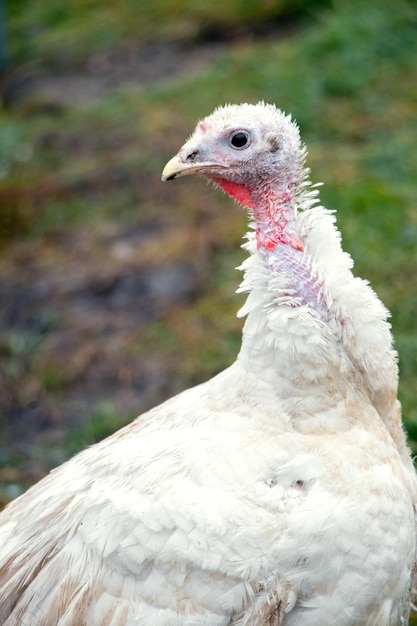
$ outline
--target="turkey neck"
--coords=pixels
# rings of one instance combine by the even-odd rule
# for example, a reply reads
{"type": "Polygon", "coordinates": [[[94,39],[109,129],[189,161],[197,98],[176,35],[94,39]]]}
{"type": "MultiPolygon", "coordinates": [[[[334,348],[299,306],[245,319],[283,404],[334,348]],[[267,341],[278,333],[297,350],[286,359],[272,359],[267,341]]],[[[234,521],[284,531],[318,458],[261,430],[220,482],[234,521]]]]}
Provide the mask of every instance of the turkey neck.
{"type": "Polygon", "coordinates": [[[249,235],[249,242],[246,246],[251,255],[243,266],[245,277],[239,291],[249,291],[248,299],[240,314],[248,316],[243,333],[242,347],[239,358],[245,369],[274,384],[281,378],[280,389],[287,385],[289,393],[294,394],[298,389],[304,394],[308,386],[316,388],[320,382],[325,380],[327,385],[335,373],[335,360],[343,361],[343,355],[337,346],[337,330],[329,313],[329,307],[325,297],[325,278],[318,272],[308,249],[308,244],[300,230],[297,206],[300,202],[300,194],[295,195],[289,184],[278,186],[277,192],[261,184],[259,192],[251,193],[252,209],[255,220],[255,234],[249,235]]]}
{"type": "Polygon", "coordinates": [[[259,228],[264,235],[266,230],[258,220],[253,224],[255,231],[249,232],[244,247],[250,254],[241,267],[246,273],[238,291],[248,293],[247,301],[237,315],[247,317],[243,330],[242,344],[237,363],[246,386],[263,405],[271,403],[284,409],[293,426],[301,430],[315,427],[331,431],[346,427],[353,421],[374,423],[377,413],[385,424],[408,469],[411,463],[401,420],[397,394],[398,372],[386,310],[366,281],[353,277],[351,257],[343,251],[332,214],[320,206],[315,206],[317,192],[304,185],[295,202],[288,202],[284,208],[285,226],[283,231],[288,243],[279,240],[273,249],[260,243],[259,228]],[[291,245],[291,233],[302,245],[303,250],[291,245]],[[338,405],[346,408],[339,414],[338,405]]]}
{"type": "Polygon", "coordinates": [[[255,231],[249,233],[246,248],[251,255],[242,265],[245,275],[239,291],[248,293],[247,300],[238,315],[247,317],[243,330],[242,345],[236,364],[248,388],[262,390],[262,402],[269,401],[278,405],[284,400],[287,412],[302,423],[310,421],[315,413],[322,427],[320,415],[338,406],[361,405],[361,410],[347,409],[350,415],[363,415],[363,406],[368,405],[371,415],[373,406],[387,427],[407,464],[409,456],[401,423],[397,394],[398,370],[386,309],[366,282],[353,276],[351,257],[342,250],[339,232],[332,213],[318,205],[318,192],[308,181],[308,169],[303,169],[304,152],[289,166],[272,175],[265,168],[265,175],[246,176],[245,180],[214,180],[229,194],[250,210],[255,231]]]}
{"type": "Polygon", "coordinates": [[[297,221],[297,211],[294,193],[294,183],[283,181],[277,185],[277,190],[269,184],[261,181],[250,194],[251,208],[255,217],[257,245],[259,250],[263,249],[273,251],[287,245],[294,249],[302,252],[304,247],[299,235],[297,221]]]}
{"type": "Polygon", "coordinates": [[[249,235],[246,247],[251,255],[243,265],[246,274],[239,291],[248,292],[248,298],[239,315],[247,315],[238,362],[250,378],[254,376],[262,386],[266,385],[272,398],[276,395],[285,400],[286,408],[294,416],[311,415],[312,409],[317,415],[353,397],[357,398],[356,389],[364,389],[368,385],[367,374],[362,372],[345,340],[345,330],[353,319],[353,336],[357,331],[357,325],[350,312],[350,299],[361,286],[350,271],[351,259],[341,248],[340,237],[331,214],[317,205],[317,192],[308,184],[306,171],[293,176],[286,176],[269,183],[262,183],[252,187],[250,211],[254,218],[254,232],[249,235]],[[340,284],[348,290],[347,298],[340,293],[340,284]]]}

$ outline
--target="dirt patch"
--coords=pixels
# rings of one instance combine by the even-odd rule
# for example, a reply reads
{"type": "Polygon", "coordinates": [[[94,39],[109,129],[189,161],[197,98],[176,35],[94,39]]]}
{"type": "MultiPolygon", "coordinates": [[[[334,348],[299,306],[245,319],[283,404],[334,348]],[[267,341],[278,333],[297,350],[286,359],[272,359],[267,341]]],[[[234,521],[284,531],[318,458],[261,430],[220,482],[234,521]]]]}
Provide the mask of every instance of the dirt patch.
{"type": "MultiPolygon", "coordinates": [[[[42,242],[42,252],[38,247],[40,242],[16,244],[3,260],[0,287],[1,308],[0,313],[0,430],[1,434],[0,463],[9,466],[18,463],[21,481],[34,482],[67,453],[62,447],[68,431],[84,428],[91,416],[107,403],[120,425],[164,398],[178,391],[181,385],[175,363],[168,362],[164,354],[140,354],[141,333],[148,325],[192,303],[204,290],[208,261],[193,263],[187,257],[150,263],[146,249],[175,236],[164,225],[151,222],[124,232],[116,224],[112,233],[108,223],[91,233],[79,229],[57,241],[42,242]],[[32,462],[40,453],[43,459],[37,463],[32,462]]],[[[81,437],[80,445],[91,443],[89,432],[81,437]]],[[[185,230],[179,237],[193,236],[185,230]]],[[[108,433],[99,427],[99,437],[108,433]]]]}

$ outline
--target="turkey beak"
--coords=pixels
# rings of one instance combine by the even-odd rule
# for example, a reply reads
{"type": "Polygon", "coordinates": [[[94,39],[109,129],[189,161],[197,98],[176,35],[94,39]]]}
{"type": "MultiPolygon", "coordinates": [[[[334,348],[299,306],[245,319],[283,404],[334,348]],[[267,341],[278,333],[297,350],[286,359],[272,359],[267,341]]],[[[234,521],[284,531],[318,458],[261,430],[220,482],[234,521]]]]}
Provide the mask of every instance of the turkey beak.
{"type": "Polygon", "coordinates": [[[171,159],[169,161],[165,166],[162,173],[161,180],[164,182],[169,181],[181,176],[194,173],[195,171],[195,164],[184,162],[178,154],[171,159]]]}
{"type": "Polygon", "coordinates": [[[221,165],[215,162],[201,160],[199,152],[195,150],[191,152],[184,158],[182,149],[178,154],[171,159],[165,166],[162,173],[161,179],[163,182],[172,180],[178,177],[194,174],[206,174],[208,170],[213,171],[213,169],[224,169],[221,165]]]}

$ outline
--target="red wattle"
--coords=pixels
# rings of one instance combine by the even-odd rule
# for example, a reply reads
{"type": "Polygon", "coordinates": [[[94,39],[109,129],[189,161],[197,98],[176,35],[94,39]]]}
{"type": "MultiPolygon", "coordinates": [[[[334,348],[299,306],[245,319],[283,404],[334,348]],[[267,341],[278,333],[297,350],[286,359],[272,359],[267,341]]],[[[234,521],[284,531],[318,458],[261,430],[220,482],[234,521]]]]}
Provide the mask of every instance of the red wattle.
{"type": "Polygon", "coordinates": [[[249,191],[245,185],[237,183],[220,178],[213,178],[214,182],[222,188],[225,192],[244,206],[248,208],[253,208],[252,200],[251,195],[249,191]]]}

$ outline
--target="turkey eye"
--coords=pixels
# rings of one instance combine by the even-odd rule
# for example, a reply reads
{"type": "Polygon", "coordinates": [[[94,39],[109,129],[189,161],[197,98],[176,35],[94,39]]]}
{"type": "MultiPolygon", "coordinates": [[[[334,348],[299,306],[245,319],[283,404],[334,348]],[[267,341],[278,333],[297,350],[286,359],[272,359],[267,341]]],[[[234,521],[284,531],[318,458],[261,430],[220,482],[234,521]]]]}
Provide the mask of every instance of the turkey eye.
{"type": "Polygon", "coordinates": [[[235,148],[237,149],[241,149],[246,147],[249,143],[249,137],[248,133],[242,131],[238,131],[238,132],[233,133],[230,138],[230,145],[235,148]]]}

